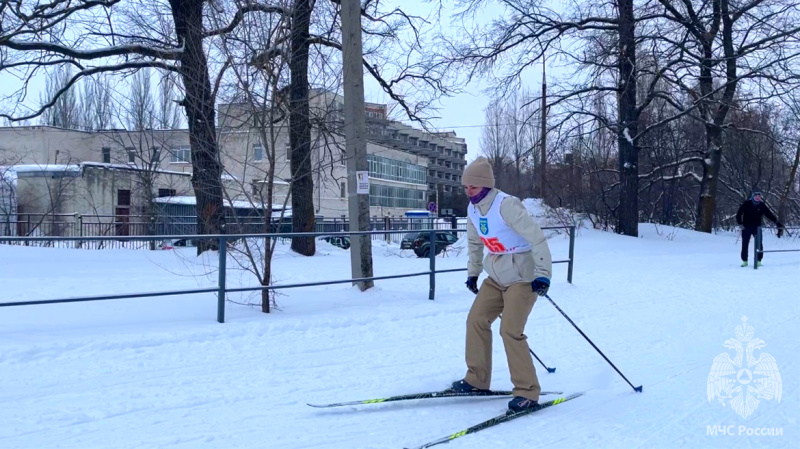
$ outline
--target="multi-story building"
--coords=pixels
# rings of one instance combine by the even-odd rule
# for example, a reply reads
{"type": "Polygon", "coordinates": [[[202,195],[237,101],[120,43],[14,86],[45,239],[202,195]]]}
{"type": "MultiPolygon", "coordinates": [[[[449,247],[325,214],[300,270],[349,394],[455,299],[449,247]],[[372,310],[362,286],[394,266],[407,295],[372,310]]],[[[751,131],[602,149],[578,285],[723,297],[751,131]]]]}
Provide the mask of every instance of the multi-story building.
{"type": "MultiPolygon", "coordinates": [[[[467,145],[464,139],[459,137],[452,131],[437,133],[427,132],[388,118],[388,105],[376,103],[365,103],[365,111],[367,123],[367,138],[374,143],[427,158],[427,194],[429,199],[435,201],[439,198],[441,204],[441,197],[461,192],[461,177],[466,164],[467,145]]],[[[343,96],[328,91],[312,90],[312,104],[316,106],[317,114],[324,113],[328,118],[325,122],[343,126],[343,96]]]]}
{"type": "MultiPolygon", "coordinates": [[[[410,210],[426,209],[428,203],[457,190],[465,163],[466,144],[453,133],[428,133],[387,118],[387,105],[366,103],[370,195],[370,211],[373,216],[401,215],[410,210]]],[[[143,170],[191,173],[192,169],[188,130],[149,130],[145,131],[103,130],[93,132],[42,126],[0,127],[0,165],[33,164],[77,164],[84,162],[119,164],[143,170]]],[[[255,126],[251,109],[240,104],[226,104],[219,107],[217,132],[223,169],[222,181],[227,199],[251,201],[255,207],[262,207],[268,179],[272,179],[274,208],[290,205],[291,155],[288,134],[288,119],[276,120],[267,127],[255,126]]],[[[329,91],[311,90],[310,99],[313,119],[311,160],[315,211],[318,216],[339,218],[348,215],[346,157],[343,131],[343,97],[329,91]]]]}
{"type": "MultiPolygon", "coordinates": [[[[292,150],[289,142],[288,125],[284,119],[266,126],[254,126],[252,106],[240,104],[226,104],[219,107],[219,128],[218,132],[226,173],[239,179],[245,188],[237,193],[241,196],[261,197],[264,193],[268,179],[273,179],[273,199],[278,205],[289,204],[289,186],[291,182],[290,158],[292,150]]],[[[374,216],[400,215],[409,210],[424,209],[428,201],[427,190],[427,158],[420,155],[368,141],[367,146],[370,188],[370,213],[374,216]]],[[[332,118],[337,112],[333,111],[330,116],[324,117],[323,98],[312,93],[311,101],[314,118],[311,134],[311,161],[314,191],[315,212],[318,216],[336,218],[348,215],[346,154],[344,137],[332,118]]]]}

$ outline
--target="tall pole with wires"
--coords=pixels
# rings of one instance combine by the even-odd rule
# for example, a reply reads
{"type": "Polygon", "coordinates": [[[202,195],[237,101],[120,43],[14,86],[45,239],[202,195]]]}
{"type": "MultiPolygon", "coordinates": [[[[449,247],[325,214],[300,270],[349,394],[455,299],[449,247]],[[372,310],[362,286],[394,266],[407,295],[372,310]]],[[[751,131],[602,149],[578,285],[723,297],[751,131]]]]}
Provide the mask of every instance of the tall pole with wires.
{"type": "MultiPolygon", "coordinates": [[[[363,57],[361,27],[361,4],[359,0],[341,0],[341,10],[343,53],[343,69],[345,124],[345,147],[347,156],[349,231],[369,231],[369,188],[368,165],[366,151],[366,135],[363,69],[362,63],[363,57]]],[[[351,258],[351,271],[353,279],[373,277],[372,253],[370,235],[351,236],[350,254],[351,258]]],[[[355,282],[362,292],[374,286],[374,281],[369,280],[355,282]]]]}
{"type": "Polygon", "coordinates": [[[547,137],[547,118],[546,85],[546,73],[545,64],[543,59],[542,93],[541,108],[541,135],[540,158],[540,168],[539,172],[540,178],[540,196],[544,202],[545,198],[546,184],[547,144],[546,135],[547,137]]]}

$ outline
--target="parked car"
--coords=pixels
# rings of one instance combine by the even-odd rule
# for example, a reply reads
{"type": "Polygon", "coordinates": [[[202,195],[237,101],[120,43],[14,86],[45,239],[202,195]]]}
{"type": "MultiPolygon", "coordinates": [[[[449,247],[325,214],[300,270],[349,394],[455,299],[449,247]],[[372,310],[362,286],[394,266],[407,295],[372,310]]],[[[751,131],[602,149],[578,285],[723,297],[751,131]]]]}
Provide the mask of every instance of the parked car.
{"type": "MultiPolygon", "coordinates": [[[[430,232],[420,232],[419,231],[406,233],[401,242],[401,249],[410,249],[414,251],[417,256],[422,258],[429,257],[431,246],[429,239],[430,232]]],[[[435,254],[437,255],[443,251],[446,247],[454,243],[459,239],[455,231],[436,231],[435,254]]]]}
{"type": "Polygon", "coordinates": [[[351,245],[349,236],[344,235],[342,236],[326,236],[319,238],[333,245],[346,250],[350,248],[351,245]]]}

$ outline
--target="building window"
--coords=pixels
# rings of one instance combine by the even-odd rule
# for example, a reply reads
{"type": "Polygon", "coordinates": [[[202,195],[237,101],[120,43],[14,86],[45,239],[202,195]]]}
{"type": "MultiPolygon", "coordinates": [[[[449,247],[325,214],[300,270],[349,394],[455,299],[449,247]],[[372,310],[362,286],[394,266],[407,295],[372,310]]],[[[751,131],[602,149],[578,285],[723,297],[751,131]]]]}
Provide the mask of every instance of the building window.
{"type": "Polygon", "coordinates": [[[340,196],[341,198],[345,198],[346,196],[346,184],[345,182],[341,182],[340,185],[340,196]]]}
{"type": "Polygon", "coordinates": [[[117,206],[131,206],[131,191],[126,189],[118,189],[117,194],[117,206]]]}
{"type": "Polygon", "coordinates": [[[425,208],[426,204],[425,198],[426,194],[426,190],[419,190],[376,184],[370,184],[370,206],[377,206],[416,209],[420,209],[425,208]]]}
{"type": "Polygon", "coordinates": [[[126,151],[128,158],[128,162],[131,163],[135,163],[136,161],[136,153],[135,148],[131,147],[126,147],[126,151]]]}
{"type": "Polygon", "coordinates": [[[191,160],[191,151],[189,147],[180,147],[171,149],[171,163],[189,163],[191,160]]]}
{"type": "Polygon", "coordinates": [[[107,147],[103,147],[102,150],[102,162],[105,163],[110,163],[111,161],[111,149],[107,147]]]}
{"type": "Polygon", "coordinates": [[[263,161],[264,154],[264,150],[262,145],[258,144],[254,145],[253,146],[253,160],[257,162],[263,161]]]}
{"type": "Polygon", "coordinates": [[[427,185],[427,168],[423,166],[378,156],[368,153],[367,158],[369,166],[369,175],[376,178],[410,183],[422,185],[427,185]]]}
{"type": "Polygon", "coordinates": [[[151,158],[150,163],[153,164],[158,164],[160,160],[160,149],[156,147],[151,147],[151,158]]]}
{"type": "Polygon", "coordinates": [[[158,196],[159,198],[164,197],[176,196],[176,189],[171,189],[159,188],[158,191],[158,196]]]}
{"type": "Polygon", "coordinates": [[[291,155],[292,151],[291,144],[288,140],[285,145],[286,151],[286,161],[291,160],[291,155]]]}

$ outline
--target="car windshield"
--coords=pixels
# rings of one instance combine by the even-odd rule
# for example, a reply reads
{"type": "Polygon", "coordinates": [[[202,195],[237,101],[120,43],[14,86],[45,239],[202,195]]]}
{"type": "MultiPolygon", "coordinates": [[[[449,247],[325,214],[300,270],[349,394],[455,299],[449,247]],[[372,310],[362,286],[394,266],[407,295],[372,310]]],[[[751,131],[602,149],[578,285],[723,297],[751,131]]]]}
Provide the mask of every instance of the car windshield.
{"type": "Polygon", "coordinates": [[[416,232],[411,232],[406,234],[405,233],[404,239],[414,239],[417,237],[418,233],[416,232]]]}

